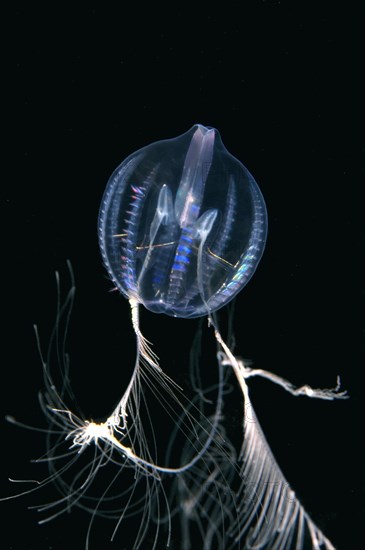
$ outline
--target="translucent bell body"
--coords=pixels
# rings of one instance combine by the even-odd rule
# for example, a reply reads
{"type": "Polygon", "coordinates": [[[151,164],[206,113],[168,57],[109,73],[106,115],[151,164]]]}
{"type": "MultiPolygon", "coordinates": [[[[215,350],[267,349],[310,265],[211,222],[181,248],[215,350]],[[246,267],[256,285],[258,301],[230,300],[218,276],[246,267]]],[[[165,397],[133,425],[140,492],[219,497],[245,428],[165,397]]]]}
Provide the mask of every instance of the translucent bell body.
{"type": "Polygon", "coordinates": [[[243,288],[254,273],[264,248],[267,230],[267,218],[265,204],[257,184],[247,169],[226,150],[216,129],[197,125],[177,138],[157,142],[142,148],[125,159],[110,177],[102,200],[99,217],[99,240],[104,263],[115,286],[129,299],[134,299],[151,311],[176,317],[191,318],[206,315],[224,306],[243,288]]]}

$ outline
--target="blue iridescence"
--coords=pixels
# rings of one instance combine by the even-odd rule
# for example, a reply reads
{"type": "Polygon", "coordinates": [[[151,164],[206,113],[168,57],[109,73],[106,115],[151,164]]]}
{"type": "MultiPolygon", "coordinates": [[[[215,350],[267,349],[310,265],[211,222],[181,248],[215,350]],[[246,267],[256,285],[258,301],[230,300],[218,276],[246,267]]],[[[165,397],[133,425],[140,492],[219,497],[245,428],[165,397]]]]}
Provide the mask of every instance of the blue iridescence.
{"type": "Polygon", "coordinates": [[[242,164],[225,149],[217,129],[196,125],[186,133],[174,139],[156,142],[130,155],[114,172],[109,180],[102,201],[99,216],[99,239],[102,256],[112,281],[128,299],[134,298],[151,311],[177,317],[190,318],[202,316],[222,307],[238,293],[252,276],[263,253],[267,230],[267,218],[264,200],[254,178],[242,164]]]}

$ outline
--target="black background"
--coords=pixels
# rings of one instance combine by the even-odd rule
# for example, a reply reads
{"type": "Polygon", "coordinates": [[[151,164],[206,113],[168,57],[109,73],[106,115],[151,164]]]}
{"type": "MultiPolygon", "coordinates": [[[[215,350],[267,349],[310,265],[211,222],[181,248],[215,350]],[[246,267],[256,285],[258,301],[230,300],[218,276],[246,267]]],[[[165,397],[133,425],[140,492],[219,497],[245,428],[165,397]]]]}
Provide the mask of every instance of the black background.
{"type": "MultiPolygon", "coordinates": [[[[360,415],[363,386],[359,348],[359,232],[360,205],[359,164],[360,73],[358,16],[345,4],[267,1],[212,7],[170,5],[161,13],[151,4],[130,9],[116,1],[105,7],[15,7],[4,16],[3,140],[6,144],[1,186],[2,284],[1,496],[14,492],[6,477],[24,478],[41,477],[28,462],[44,452],[43,436],[8,425],[3,418],[8,413],[32,425],[45,426],[36,398],[43,381],[32,326],[36,322],[46,347],[55,315],[56,301],[55,270],[59,270],[66,290],[68,283],[66,260],[71,259],[76,278],[77,298],[71,329],[72,377],[83,407],[95,416],[107,413],[119,394],[120,371],[133,362],[134,345],[126,300],[112,292],[99,255],[96,227],[99,204],[110,173],[126,156],[151,142],[180,135],[197,122],[218,128],[228,150],[242,161],[256,178],[268,206],[269,234],[264,256],[254,277],[236,300],[235,330],[238,353],[253,360],[255,365],[289,378],[293,383],[324,387],[334,385],[337,373],[352,399],[335,403],[293,398],[266,381],[252,381],[252,397],[265,432],[282,469],[311,515],[338,549],[359,548],[364,496],[359,443],[364,422],[360,415]]],[[[37,494],[1,504],[2,549],[82,549],[88,519],[76,511],[40,528],[37,513],[26,506],[56,498],[51,488],[37,500],[37,494]]],[[[142,328],[150,339],[157,337],[156,352],[173,359],[176,349],[171,349],[165,330],[175,322],[145,313],[142,328]]],[[[188,322],[176,320],[182,347],[189,332],[188,322]]],[[[110,545],[107,531],[102,548],[123,548],[123,536],[110,545]]]]}

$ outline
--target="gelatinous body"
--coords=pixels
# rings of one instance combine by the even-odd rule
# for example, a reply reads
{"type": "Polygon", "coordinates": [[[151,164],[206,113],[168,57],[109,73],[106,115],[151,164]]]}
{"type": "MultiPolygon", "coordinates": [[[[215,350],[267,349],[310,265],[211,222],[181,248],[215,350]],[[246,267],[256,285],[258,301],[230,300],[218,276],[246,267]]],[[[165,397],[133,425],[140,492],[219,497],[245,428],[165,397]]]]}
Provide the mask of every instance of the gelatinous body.
{"type": "Polygon", "coordinates": [[[155,313],[164,313],[171,316],[189,318],[203,316],[222,307],[238,293],[252,276],[261,257],[265,245],[267,222],[265,203],[255,180],[246,168],[226,150],[216,129],[196,125],[186,133],[174,139],[156,142],[132,154],[112,174],[103,197],[99,217],[99,238],[103,259],[113,282],[127,298],[134,299],[155,313]]]}

